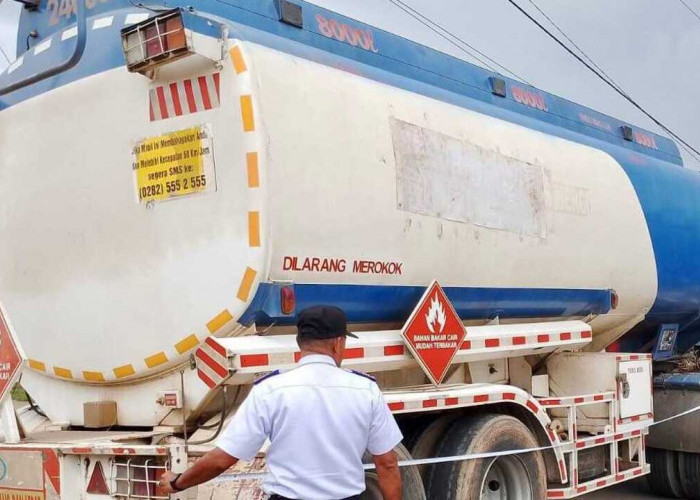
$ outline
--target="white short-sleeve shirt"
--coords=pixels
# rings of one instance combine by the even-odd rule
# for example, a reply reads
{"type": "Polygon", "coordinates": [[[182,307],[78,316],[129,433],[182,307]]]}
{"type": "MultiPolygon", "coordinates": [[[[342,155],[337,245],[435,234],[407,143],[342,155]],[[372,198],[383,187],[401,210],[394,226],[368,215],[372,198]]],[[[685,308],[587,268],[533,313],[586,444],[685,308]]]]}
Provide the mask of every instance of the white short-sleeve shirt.
{"type": "Polygon", "coordinates": [[[340,499],[359,494],[365,489],[364,473],[361,460],[365,449],[374,455],[381,455],[393,449],[402,439],[402,435],[375,381],[367,375],[338,368],[330,356],[310,355],[301,359],[296,368],[284,373],[268,376],[258,382],[230,422],[216,444],[221,449],[233,457],[248,461],[252,460],[268,437],[271,443],[267,453],[268,474],[264,486],[267,493],[305,500],[321,500],[340,499]]]}

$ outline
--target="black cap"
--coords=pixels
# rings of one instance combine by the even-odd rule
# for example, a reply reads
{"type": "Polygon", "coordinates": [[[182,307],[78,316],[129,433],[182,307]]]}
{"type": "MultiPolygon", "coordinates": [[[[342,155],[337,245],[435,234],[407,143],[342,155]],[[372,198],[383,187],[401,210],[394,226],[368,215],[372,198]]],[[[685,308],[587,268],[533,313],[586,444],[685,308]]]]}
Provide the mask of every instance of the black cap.
{"type": "Polygon", "coordinates": [[[321,305],[307,308],[300,312],[297,324],[298,332],[298,337],[313,339],[330,339],[342,336],[349,336],[355,338],[358,337],[347,330],[347,319],[343,310],[334,306],[321,305]]]}

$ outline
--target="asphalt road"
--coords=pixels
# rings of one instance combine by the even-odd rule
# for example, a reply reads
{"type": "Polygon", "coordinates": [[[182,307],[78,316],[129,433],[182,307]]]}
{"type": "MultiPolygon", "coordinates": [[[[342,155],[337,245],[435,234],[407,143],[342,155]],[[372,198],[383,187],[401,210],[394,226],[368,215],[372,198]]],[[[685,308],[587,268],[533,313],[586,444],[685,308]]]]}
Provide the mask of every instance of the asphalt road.
{"type": "Polygon", "coordinates": [[[663,498],[655,495],[651,492],[647,484],[646,478],[642,477],[610,488],[601,490],[581,497],[580,498],[587,500],[600,500],[605,499],[626,500],[657,500],[663,498]]]}

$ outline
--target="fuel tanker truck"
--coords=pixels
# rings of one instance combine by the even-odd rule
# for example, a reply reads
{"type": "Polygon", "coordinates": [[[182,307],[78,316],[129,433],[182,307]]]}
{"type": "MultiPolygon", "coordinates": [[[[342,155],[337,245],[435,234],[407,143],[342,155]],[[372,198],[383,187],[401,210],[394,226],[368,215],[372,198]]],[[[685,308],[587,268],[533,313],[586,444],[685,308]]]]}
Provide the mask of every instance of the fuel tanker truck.
{"type": "MultiPolygon", "coordinates": [[[[342,307],[359,339],[349,339],[344,367],[374,375],[405,436],[399,453],[406,499],[570,498],[648,474],[655,492],[696,499],[700,490],[700,443],[695,412],[664,422],[700,404],[700,376],[695,346],[700,337],[700,173],[685,168],[676,145],[669,139],[301,0],[135,1],[124,0],[22,0],[17,58],[0,77],[0,386],[4,443],[0,448],[0,499],[168,498],[156,485],[165,469],[181,471],[209,449],[259,376],[293,368],[300,354],[294,336],[296,313],[311,305],[328,304],[342,307]],[[29,396],[28,404],[12,400],[9,392],[18,381],[29,396]]],[[[265,469],[264,448],[252,463],[241,463],[216,481],[172,498],[263,498],[259,480],[265,469]]],[[[375,473],[368,468],[366,499],[381,498],[375,473]]]]}

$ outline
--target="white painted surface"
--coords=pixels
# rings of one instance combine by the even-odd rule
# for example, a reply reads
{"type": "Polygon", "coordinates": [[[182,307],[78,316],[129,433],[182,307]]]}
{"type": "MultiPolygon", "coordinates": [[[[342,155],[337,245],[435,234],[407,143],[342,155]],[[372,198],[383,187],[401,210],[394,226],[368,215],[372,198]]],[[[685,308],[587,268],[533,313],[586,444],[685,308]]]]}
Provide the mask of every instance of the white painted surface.
{"type": "MultiPolygon", "coordinates": [[[[221,79],[220,109],[151,123],[147,112],[149,81],[120,67],[51,91],[0,113],[0,196],[7,202],[0,216],[0,235],[12,244],[0,246],[0,284],[3,300],[29,358],[45,361],[50,375],[54,366],[70,369],[78,381],[83,370],[100,371],[114,384],[113,368],[132,362],[148,390],[120,383],[108,389],[55,379],[33,372],[26,380],[30,390],[50,402],[50,412],[75,422],[82,418],[82,401],[110,396],[120,399],[125,421],[150,423],[158,418],[150,405],[133,403],[156,397],[149,378],[186,360],[175,351],[174,344],[194,332],[202,340],[208,333],[203,325],[226,307],[238,319],[248,304],[235,298],[245,267],[257,269],[257,279],[291,280],[300,283],[344,283],[424,286],[437,278],[443,286],[513,287],[616,288],[621,299],[618,310],[593,322],[594,333],[604,332],[652,305],[657,285],[651,242],[636,195],[621,167],[605,153],[254,45],[242,44],[249,74],[235,75],[227,58],[221,79]],[[497,229],[397,209],[397,174],[391,126],[395,119],[514,160],[512,174],[519,165],[536,165],[543,173],[543,211],[536,214],[537,223],[512,226],[494,206],[487,213],[501,224],[497,229]],[[182,129],[204,122],[212,123],[218,192],[145,207],[134,203],[130,147],[136,139],[182,129]],[[403,274],[392,276],[351,273],[294,272],[281,269],[285,256],[315,256],[403,262],[403,274]],[[256,133],[242,133],[240,94],[254,94],[256,133]],[[247,188],[245,152],[259,151],[261,188],[247,188]],[[247,212],[262,212],[262,248],[249,248],[247,212]],[[150,371],[143,359],[162,350],[170,362],[150,371]],[[27,136],[43,138],[35,147],[26,147],[27,136]]],[[[164,82],[200,76],[212,67],[192,58],[165,67],[159,77],[164,82]]],[[[194,407],[203,396],[203,391],[189,400],[194,407]]]]}
{"type": "Polygon", "coordinates": [[[20,442],[20,435],[12,399],[9,394],[0,401],[0,422],[5,444],[14,444],[20,442]]]}
{"type": "Polygon", "coordinates": [[[62,41],[65,41],[74,37],[77,36],[78,31],[77,27],[73,27],[63,31],[61,37],[62,41]]]}
{"type": "MultiPolygon", "coordinates": [[[[273,242],[270,274],[273,279],[309,283],[385,284],[426,286],[436,278],[442,286],[616,289],[621,300],[618,309],[593,321],[594,335],[606,332],[652,305],[657,289],[655,261],[647,226],[634,189],[620,165],[604,152],[343,72],[254,45],[248,45],[257,65],[257,91],[269,138],[268,155],[273,242]],[[544,213],[539,213],[544,229],[535,237],[511,229],[531,226],[534,211],[519,224],[500,222],[501,230],[435,216],[410,213],[397,209],[397,169],[391,123],[397,119],[497,156],[513,159],[514,165],[536,165],[544,174],[544,213]],[[351,265],[354,259],[397,261],[404,264],[400,277],[352,273],[352,265],[343,273],[284,270],[284,256],[345,258],[351,265]]],[[[501,214],[511,213],[511,207],[494,205],[487,210],[492,223],[501,214]]],[[[481,196],[465,188],[463,197],[481,196]]]]}
{"type": "Polygon", "coordinates": [[[97,19],[93,22],[93,26],[92,29],[95,30],[105,28],[111,26],[113,22],[114,18],[113,16],[107,16],[109,17],[105,17],[97,19]]]}
{"type": "Polygon", "coordinates": [[[394,158],[396,165],[397,208],[415,214],[426,215],[454,222],[470,223],[476,226],[492,229],[498,229],[531,236],[546,237],[545,228],[544,172],[541,166],[524,162],[458,139],[406,122],[391,118],[391,123],[394,158]]]}
{"type": "Polygon", "coordinates": [[[130,25],[138,23],[148,19],[149,15],[148,13],[131,13],[126,16],[125,21],[125,25],[130,25]]]}
{"type": "Polygon", "coordinates": [[[638,361],[628,361],[620,362],[618,369],[621,375],[626,375],[630,390],[629,397],[624,398],[622,392],[622,387],[620,387],[620,397],[619,412],[621,418],[625,418],[652,413],[652,386],[650,382],[652,378],[651,371],[651,362],[648,360],[640,360],[638,361]]]}
{"type": "Polygon", "coordinates": [[[52,43],[52,38],[48,38],[48,39],[42,42],[35,47],[34,52],[35,55],[39,55],[41,53],[47,50],[51,47],[52,43]]]}

